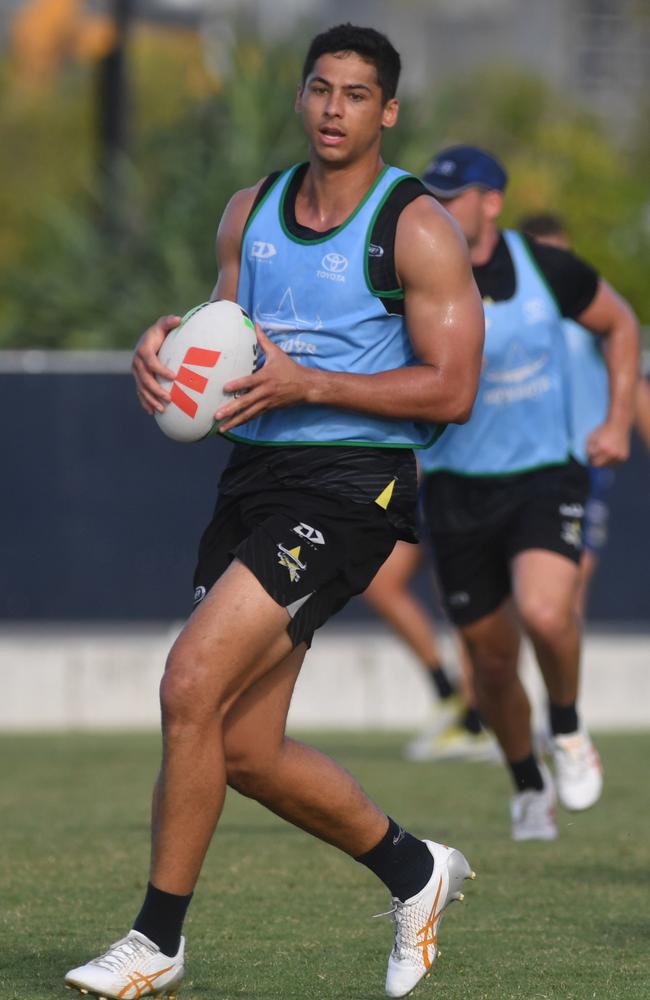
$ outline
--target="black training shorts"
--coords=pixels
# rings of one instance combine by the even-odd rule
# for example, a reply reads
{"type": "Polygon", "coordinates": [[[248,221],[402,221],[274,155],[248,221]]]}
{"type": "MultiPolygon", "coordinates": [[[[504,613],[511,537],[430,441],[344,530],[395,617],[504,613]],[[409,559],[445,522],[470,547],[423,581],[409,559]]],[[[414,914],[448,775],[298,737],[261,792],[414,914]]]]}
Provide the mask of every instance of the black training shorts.
{"type": "Polygon", "coordinates": [[[213,517],[202,537],[194,580],[196,604],[201,600],[235,557],[248,567],[269,594],[290,616],[288,631],[294,646],[304,642],[309,646],[315,630],[345,605],[351,597],[364,591],[392,550],[398,536],[381,508],[373,504],[360,504],[329,494],[317,494],[294,488],[288,490],[270,490],[242,497],[220,496],[213,517]]]}
{"type": "Polygon", "coordinates": [[[561,554],[576,563],[580,561],[582,549],[582,529],[588,486],[588,471],[575,461],[514,475],[494,477],[467,477],[440,472],[425,477],[422,492],[422,515],[432,544],[445,605],[451,620],[458,626],[469,625],[495,610],[511,593],[510,563],[515,555],[527,549],[541,549],[561,554]]]}

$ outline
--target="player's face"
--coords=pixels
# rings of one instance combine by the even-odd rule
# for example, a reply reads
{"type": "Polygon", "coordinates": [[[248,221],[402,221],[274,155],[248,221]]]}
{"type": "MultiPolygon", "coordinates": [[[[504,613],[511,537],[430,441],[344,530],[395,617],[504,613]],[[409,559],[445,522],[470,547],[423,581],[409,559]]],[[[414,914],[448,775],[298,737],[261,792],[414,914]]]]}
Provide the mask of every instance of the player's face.
{"type": "Polygon", "coordinates": [[[464,234],[470,248],[474,246],[480,242],[488,222],[493,218],[491,192],[472,187],[452,198],[446,199],[440,199],[442,204],[458,222],[464,234]]]}
{"type": "Polygon", "coordinates": [[[355,53],[328,53],[318,59],[304,85],[298,92],[296,111],[302,115],[304,128],[313,151],[319,159],[332,165],[343,166],[356,161],[371,153],[377,154],[381,140],[382,128],[391,127],[396,123],[399,105],[395,98],[384,103],[375,67],[362,59],[355,53]]]}

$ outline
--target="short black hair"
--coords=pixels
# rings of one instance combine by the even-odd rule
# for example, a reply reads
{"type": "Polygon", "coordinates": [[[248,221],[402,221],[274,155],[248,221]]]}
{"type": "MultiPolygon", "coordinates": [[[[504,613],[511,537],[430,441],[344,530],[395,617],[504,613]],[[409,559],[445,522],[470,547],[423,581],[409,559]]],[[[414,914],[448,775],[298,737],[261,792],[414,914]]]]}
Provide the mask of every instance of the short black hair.
{"type": "Polygon", "coordinates": [[[520,220],[518,227],[524,234],[533,238],[554,237],[568,237],[567,228],[562,218],[558,215],[551,213],[541,213],[533,215],[527,216],[520,220]]]}
{"type": "Polygon", "coordinates": [[[333,27],[315,37],[311,43],[305,59],[302,75],[303,86],[317,59],[324,54],[343,52],[354,52],[365,61],[374,64],[384,103],[395,97],[401,69],[401,60],[399,54],[386,36],[372,28],[354,26],[350,22],[333,27]]]}

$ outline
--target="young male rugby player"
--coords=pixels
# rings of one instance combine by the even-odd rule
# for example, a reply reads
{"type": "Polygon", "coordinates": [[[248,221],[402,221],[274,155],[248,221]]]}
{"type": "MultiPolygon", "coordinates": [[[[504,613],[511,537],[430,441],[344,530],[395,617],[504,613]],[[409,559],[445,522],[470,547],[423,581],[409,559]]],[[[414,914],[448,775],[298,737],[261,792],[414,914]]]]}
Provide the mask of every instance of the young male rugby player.
{"type": "Polygon", "coordinates": [[[589,265],[566,250],[545,246],[498,226],[507,178],[505,169],[491,153],[473,146],[459,146],[439,151],[423,176],[426,184],[460,224],[468,242],[474,274],[484,302],[486,318],[485,355],[473,417],[462,427],[450,427],[439,441],[419,455],[424,474],[424,512],[429,524],[449,617],[461,631],[472,660],[479,710],[497,735],[516,788],[511,805],[512,833],[515,840],[556,838],[555,789],[552,778],[533,752],[528,698],[517,674],[520,629],[530,637],[548,692],[552,755],[559,799],[568,810],[586,810],[598,800],[603,786],[599,759],[577,710],[582,627],[575,610],[588,475],[581,458],[600,468],[627,459],[638,375],[638,324],[630,307],[589,265]],[[604,418],[593,423],[583,456],[575,447],[570,416],[570,385],[563,320],[572,319],[603,340],[609,377],[609,397],[604,418]]]}
{"type": "MultiPolygon", "coordinates": [[[[411,538],[416,489],[414,447],[429,444],[442,424],[468,419],[476,390],[483,340],[483,314],[462,234],[418,180],[381,162],[381,133],[397,122],[400,57],[387,39],[375,30],[342,25],[313,39],[295,104],[309,141],[309,162],[271,176],[234,196],[223,214],[217,240],[219,274],[213,298],[237,300],[257,320],[264,363],[254,375],[229,384],[232,391],[248,390],[218,412],[222,430],[237,443],[221,482],[215,514],[201,541],[195,579],[197,606],[169,654],[161,689],[164,754],[154,794],[152,862],[147,896],[130,932],[103,955],[68,974],[66,984],[99,996],[133,998],[172,992],[183,974],[182,923],[229,785],[370,868],[386,884],[393,898],[395,944],[388,963],[386,990],[394,998],[408,993],[435,960],[438,920],[471,869],[460,851],[412,836],[374,804],[349,774],[322,754],[285,736],[285,723],[293,688],[314,631],[354,594],[362,592],[399,538],[411,538]]],[[[133,366],[140,403],[151,414],[169,401],[154,376],[170,376],[155,356],[178,317],[162,317],[142,335],[133,366]]]]}

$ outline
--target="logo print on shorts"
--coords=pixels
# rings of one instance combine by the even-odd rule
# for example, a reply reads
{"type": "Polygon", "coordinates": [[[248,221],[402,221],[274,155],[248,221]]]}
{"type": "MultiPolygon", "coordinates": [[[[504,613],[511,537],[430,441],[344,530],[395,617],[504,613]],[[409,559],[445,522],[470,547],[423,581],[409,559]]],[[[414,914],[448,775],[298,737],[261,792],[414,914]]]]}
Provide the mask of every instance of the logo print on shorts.
{"type": "Polygon", "coordinates": [[[464,591],[458,591],[449,595],[448,602],[451,607],[462,607],[468,605],[470,602],[470,596],[468,592],[464,591]]]}
{"type": "Polygon", "coordinates": [[[206,594],[206,588],[201,585],[195,588],[193,600],[194,604],[196,605],[202,601],[206,594]]]}
{"type": "Polygon", "coordinates": [[[582,539],[581,521],[577,520],[562,522],[561,538],[567,544],[577,549],[581,549],[582,539]]]}
{"type": "Polygon", "coordinates": [[[583,516],[584,512],[584,508],[583,505],[578,503],[569,504],[562,503],[559,507],[559,512],[562,516],[567,517],[579,518],[583,516]]]}
{"type": "Polygon", "coordinates": [[[300,546],[290,549],[285,548],[281,543],[278,543],[278,554],[279,564],[287,569],[289,573],[290,582],[296,582],[300,580],[300,571],[306,569],[306,563],[302,563],[299,558],[301,550],[300,546]]]}
{"type": "Polygon", "coordinates": [[[325,545],[325,540],[321,531],[301,521],[300,523],[291,529],[297,534],[313,544],[320,545],[325,545]]]}

